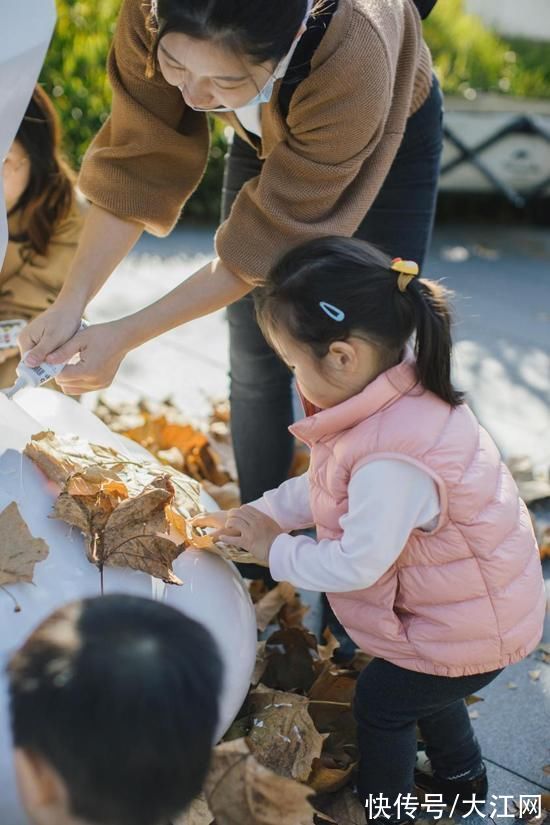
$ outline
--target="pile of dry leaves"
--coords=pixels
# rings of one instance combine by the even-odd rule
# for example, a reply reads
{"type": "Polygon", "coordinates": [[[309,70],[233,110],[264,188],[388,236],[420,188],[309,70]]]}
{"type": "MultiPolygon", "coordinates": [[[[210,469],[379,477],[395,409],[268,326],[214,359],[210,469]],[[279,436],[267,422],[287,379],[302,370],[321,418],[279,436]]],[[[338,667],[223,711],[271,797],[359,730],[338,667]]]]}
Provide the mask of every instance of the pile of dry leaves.
{"type": "Polygon", "coordinates": [[[188,419],[168,401],[158,404],[152,402],[124,403],[114,407],[101,397],[95,410],[96,415],[112,430],[138,443],[154,455],[160,462],[186,474],[200,483],[223,510],[240,505],[240,501],[235,462],[231,444],[228,401],[213,402],[209,420],[202,428],[188,419]]]}

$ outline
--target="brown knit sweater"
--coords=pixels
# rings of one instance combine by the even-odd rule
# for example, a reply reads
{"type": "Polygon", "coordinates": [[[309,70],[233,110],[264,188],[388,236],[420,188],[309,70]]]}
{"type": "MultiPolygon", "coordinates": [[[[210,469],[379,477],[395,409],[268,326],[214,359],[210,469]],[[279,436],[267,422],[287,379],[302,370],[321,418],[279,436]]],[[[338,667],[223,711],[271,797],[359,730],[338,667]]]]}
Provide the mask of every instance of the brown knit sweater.
{"type": "MultiPolygon", "coordinates": [[[[253,284],[263,282],[274,262],[287,250],[301,241],[327,234],[353,235],[380,190],[401,142],[407,119],[427,99],[432,79],[430,54],[422,38],[420,18],[412,0],[342,0],[312,60],[310,75],[297,86],[285,122],[279,110],[277,85],[270,102],[262,106],[262,139],[255,145],[264,162],[261,175],[246,183],[236,199],[229,219],[219,228],[216,238],[217,253],[229,269],[253,284]]],[[[167,84],[158,70],[150,81],[144,75],[151,41],[144,25],[149,3],[142,0],[124,0],[109,60],[109,75],[113,91],[112,113],[92,143],[84,162],[79,181],[82,191],[93,202],[117,215],[142,223],[148,231],[160,235],[170,232],[183,206],[200,181],[207,161],[209,144],[207,117],[186,107],[179,90],[167,84]]],[[[245,139],[249,138],[234,114],[222,115],[245,139]]]]}

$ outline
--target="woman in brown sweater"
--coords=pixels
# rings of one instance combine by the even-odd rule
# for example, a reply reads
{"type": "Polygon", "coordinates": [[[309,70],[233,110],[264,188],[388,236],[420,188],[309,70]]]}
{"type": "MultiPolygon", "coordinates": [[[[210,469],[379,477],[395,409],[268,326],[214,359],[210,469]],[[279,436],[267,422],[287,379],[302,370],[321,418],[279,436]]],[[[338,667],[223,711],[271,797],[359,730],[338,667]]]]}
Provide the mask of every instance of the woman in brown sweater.
{"type": "Polygon", "coordinates": [[[422,35],[420,14],[413,0],[209,0],[124,0],[108,63],[113,95],[112,113],[90,147],[81,172],[80,187],[92,203],[72,271],[54,305],[22,334],[21,347],[31,349],[30,364],[49,358],[60,363],[80,351],[82,363],[65,369],[58,380],[65,392],[74,394],[109,386],[125,353],[171,328],[228,305],[231,336],[232,422],[243,501],[252,500],[281,482],[288,470],[293,446],[286,427],[291,421],[291,375],[263,340],[254,320],[250,291],[264,281],[276,259],[296,244],[322,235],[359,235],[393,254],[423,262],[432,227],[441,144],[441,97],[422,35]],[[86,306],[145,229],[160,236],[168,233],[203,175],[208,155],[209,135],[206,111],[214,111],[236,130],[226,169],[222,223],[216,237],[217,257],[162,299],[131,316],[75,334],[86,306]]]}
{"type": "MultiPolygon", "coordinates": [[[[7,321],[28,322],[42,313],[53,304],[61,288],[76,250],[83,219],[83,214],[74,194],[73,174],[60,156],[60,126],[55,110],[45,92],[37,85],[14,141],[3,163],[3,184],[8,217],[9,239],[5,258],[0,271],[0,324],[7,321]]],[[[19,360],[19,349],[15,347],[0,350],[0,388],[8,387],[15,382],[15,369],[19,360]]]]}

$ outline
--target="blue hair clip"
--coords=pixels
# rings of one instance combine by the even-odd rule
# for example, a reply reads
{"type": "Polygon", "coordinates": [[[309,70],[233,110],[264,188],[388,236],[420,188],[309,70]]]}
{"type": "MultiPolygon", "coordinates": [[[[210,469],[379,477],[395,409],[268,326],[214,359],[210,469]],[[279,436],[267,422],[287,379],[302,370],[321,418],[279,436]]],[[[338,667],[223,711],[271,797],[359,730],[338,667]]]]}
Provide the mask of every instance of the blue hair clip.
{"type": "Polygon", "coordinates": [[[343,321],[345,318],[345,314],[342,310],[331,304],[323,301],[318,304],[324,312],[333,320],[339,322],[343,321]]]}

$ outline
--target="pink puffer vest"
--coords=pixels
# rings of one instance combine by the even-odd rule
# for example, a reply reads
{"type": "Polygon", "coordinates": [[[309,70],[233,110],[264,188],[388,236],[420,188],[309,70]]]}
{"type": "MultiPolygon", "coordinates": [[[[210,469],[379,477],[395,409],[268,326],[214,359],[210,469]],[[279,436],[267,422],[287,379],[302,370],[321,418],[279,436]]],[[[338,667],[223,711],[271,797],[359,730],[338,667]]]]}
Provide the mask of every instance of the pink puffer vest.
{"type": "MultiPolygon", "coordinates": [[[[397,561],[372,587],[347,593],[328,594],[332,608],[352,638],[363,650],[408,669],[436,675],[455,677],[490,671],[518,661],[534,650],[541,639],[545,609],[545,593],[540,559],[528,511],[494,443],[465,404],[453,409],[433,394],[418,387],[411,353],[398,365],[385,372],[358,395],[341,404],[309,416],[289,429],[311,447],[310,481],[312,510],[319,538],[340,538],[339,518],[348,510],[348,483],[353,472],[366,463],[381,458],[398,458],[419,466],[433,477],[439,490],[441,514],[438,525],[431,533],[414,530],[397,561]]],[[[399,490],[395,490],[395,507],[399,508],[399,490]]]]}

